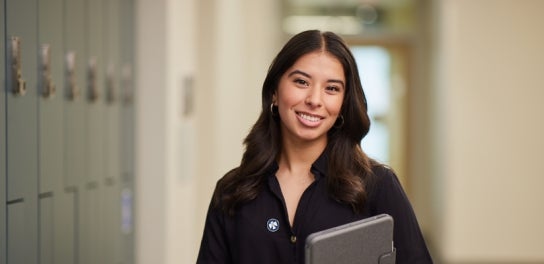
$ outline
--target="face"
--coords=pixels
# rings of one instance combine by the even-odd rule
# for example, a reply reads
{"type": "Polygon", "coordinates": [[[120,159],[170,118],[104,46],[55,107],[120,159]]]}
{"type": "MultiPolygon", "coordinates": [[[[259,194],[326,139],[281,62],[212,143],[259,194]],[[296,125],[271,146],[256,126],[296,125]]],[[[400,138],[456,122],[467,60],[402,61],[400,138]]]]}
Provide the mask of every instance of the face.
{"type": "Polygon", "coordinates": [[[327,133],[333,126],[340,113],[345,92],[346,82],[343,67],[337,59],[327,52],[316,51],[300,57],[282,76],[279,82],[278,88],[273,98],[273,103],[278,106],[278,110],[281,121],[281,127],[283,139],[293,142],[319,142],[327,145],[327,133]]]}

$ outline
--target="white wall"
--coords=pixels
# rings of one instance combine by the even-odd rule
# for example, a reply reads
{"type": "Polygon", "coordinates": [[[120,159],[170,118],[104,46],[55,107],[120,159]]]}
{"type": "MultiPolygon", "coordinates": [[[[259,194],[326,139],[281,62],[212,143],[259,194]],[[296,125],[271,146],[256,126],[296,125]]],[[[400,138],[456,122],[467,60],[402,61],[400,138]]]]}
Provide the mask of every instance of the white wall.
{"type": "Polygon", "coordinates": [[[542,163],[544,144],[544,103],[543,75],[544,71],[544,31],[543,0],[446,0],[436,3],[436,65],[435,130],[437,151],[435,176],[437,181],[436,197],[442,204],[436,213],[440,222],[433,236],[446,263],[451,263],[483,261],[509,263],[532,262],[544,263],[544,227],[544,196],[542,190],[544,175],[542,163]]]}
{"type": "Polygon", "coordinates": [[[198,91],[196,100],[198,140],[197,171],[199,176],[197,219],[199,237],[203,228],[204,219],[216,181],[228,171],[239,165],[243,150],[243,141],[259,114],[261,103],[261,88],[269,65],[283,43],[280,25],[280,7],[277,1],[273,0],[262,1],[244,0],[225,1],[221,0],[209,0],[199,2],[199,56],[196,86],[198,91]]]}
{"type": "Polygon", "coordinates": [[[136,196],[136,263],[194,263],[198,252],[207,207],[217,179],[240,162],[243,149],[242,141],[257,117],[260,109],[261,86],[269,64],[282,43],[279,19],[280,6],[276,0],[261,1],[243,0],[141,0],[137,2],[137,89],[136,103],[137,113],[136,196]],[[185,107],[185,78],[193,79],[193,113],[187,116],[182,114],[185,107]]]}
{"type": "Polygon", "coordinates": [[[166,125],[168,121],[166,115],[166,89],[159,89],[165,86],[166,56],[165,41],[167,33],[163,26],[167,23],[162,16],[166,9],[165,3],[160,1],[137,1],[136,6],[136,63],[137,67],[135,76],[136,90],[135,102],[136,118],[135,179],[136,177],[135,242],[136,259],[138,263],[164,263],[165,259],[164,248],[166,246],[164,238],[166,234],[165,222],[166,198],[162,193],[166,180],[167,167],[166,156],[166,125]]]}
{"type": "Polygon", "coordinates": [[[136,76],[138,87],[136,99],[137,113],[136,175],[137,180],[136,219],[136,258],[138,263],[187,263],[194,262],[193,254],[198,249],[194,242],[197,236],[194,227],[197,220],[194,216],[196,201],[195,148],[195,133],[194,116],[183,116],[185,80],[194,76],[196,66],[196,1],[192,0],[175,1],[171,0],[143,0],[137,2],[137,63],[138,67],[136,76]]]}

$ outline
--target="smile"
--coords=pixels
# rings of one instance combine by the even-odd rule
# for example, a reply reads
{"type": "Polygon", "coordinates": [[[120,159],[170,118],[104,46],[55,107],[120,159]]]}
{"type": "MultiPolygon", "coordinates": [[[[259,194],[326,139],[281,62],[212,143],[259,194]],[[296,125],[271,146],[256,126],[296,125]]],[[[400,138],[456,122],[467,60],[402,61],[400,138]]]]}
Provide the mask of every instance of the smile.
{"type": "Polygon", "coordinates": [[[308,114],[306,113],[297,112],[296,114],[301,118],[308,121],[313,122],[317,122],[324,118],[321,118],[323,117],[308,114]]]}

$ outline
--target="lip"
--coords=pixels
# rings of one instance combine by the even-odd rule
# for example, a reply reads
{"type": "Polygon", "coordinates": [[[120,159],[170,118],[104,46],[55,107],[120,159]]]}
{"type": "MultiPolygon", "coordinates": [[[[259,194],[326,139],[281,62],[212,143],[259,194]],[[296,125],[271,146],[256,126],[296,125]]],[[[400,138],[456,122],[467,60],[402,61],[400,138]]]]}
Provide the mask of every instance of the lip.
{"type": "Polygon", "coordinates": [[[315,127],[319,126],[324,118],[323,116],[312,114],[305,112],[303,112],[295,111],[296,116],[299,121],[304,125],[310,127],[315,127]]]}

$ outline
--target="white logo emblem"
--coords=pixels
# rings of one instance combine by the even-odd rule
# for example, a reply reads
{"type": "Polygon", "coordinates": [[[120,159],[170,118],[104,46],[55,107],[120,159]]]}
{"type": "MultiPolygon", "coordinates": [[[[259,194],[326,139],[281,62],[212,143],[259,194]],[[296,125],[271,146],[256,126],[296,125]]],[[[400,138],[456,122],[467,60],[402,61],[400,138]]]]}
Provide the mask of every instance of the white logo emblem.
{"type": "Polygon", "coordinates": [[[272,218],[267,221],[267,229],[271,232],[275,232],[279,230],[279,221],[276,219],[272,218]]]}

